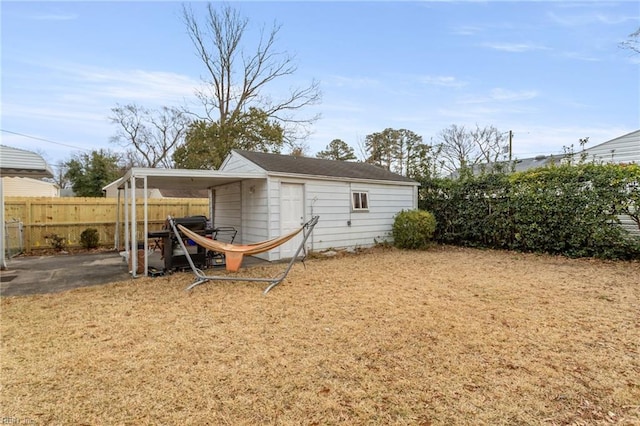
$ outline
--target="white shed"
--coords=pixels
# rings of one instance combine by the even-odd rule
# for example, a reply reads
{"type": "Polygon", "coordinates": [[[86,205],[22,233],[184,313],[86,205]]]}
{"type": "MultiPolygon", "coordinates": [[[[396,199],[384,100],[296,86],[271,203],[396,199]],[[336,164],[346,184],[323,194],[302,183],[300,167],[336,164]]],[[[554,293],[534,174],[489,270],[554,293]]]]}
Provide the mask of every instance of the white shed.
{"type": "MultiPolygon", "coordinates": [[[[219,169],[224,172],[265,173],[267,179],[243,181],[216,189],[215,223],[222,226],[233,226],[241,230],[242,240],[249,243],[266,239],[292,231],[313,216],[319,215],[320,219],[309,239],[308,249],[315,251],[373,246],[378,241],[389,240],[394,217],[401,210],[417,209],[418,182],[370,164],[329,160],[265,153],[233,150],[219,169]]],[[[294,240],[273,251],[263,254],[265,260],[277,260],[290,257],[299,243],[294,240]]]]}
{"type": "MultiPolygon", "coordinates": [[[[233,226],[239,231],[234,242],[248,244],[280,236],[298,228],[314,216],[321,216],[306,244],[309,251],[369,247],[380,241],[389,240],[395,215],[402,210],[418,209],[418,182],[370,164],[338,161],[275,154],[233,150],[218,171],[173,169],[131,169],[114,184],[125,193],[125,212],[131,211],[126,220],[126,247],[138,247],[133,237],[136,233],[135,205],[146,203],[145,194],[152,188],[179,189],[209,189],[210,209],[211,227],[233,226]],[[138,197],[134,188],[144,189],[142,199],[138,197]]],[[[292,257],[303,236],[299,236],[271,251],[256,255],[264,260],[275,261],[292,257]]]]}

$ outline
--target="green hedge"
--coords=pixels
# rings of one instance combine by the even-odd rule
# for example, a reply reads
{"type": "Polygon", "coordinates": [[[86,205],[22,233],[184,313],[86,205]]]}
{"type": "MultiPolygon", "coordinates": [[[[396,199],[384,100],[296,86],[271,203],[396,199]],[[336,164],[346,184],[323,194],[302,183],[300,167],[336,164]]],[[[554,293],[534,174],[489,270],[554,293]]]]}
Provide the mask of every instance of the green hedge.
{"type": "Polygon", "coordinates": [[[640,165],[582,164],[577,165],[559,165],[510,174],[500,172],[477,175],[465,174],[459,179],[431,179],[423,181],[420,193],[420,208],[432,212],[436,218],[437,225],[434,237],[437,242],[452,244],[560,254],[573,257],[597,257],[613,259],[640,258],[640,238],[631,236],[619,226],[618,214],[631,215],[638,224],[638,212],[634,206],[640,206],[640,165]]]}

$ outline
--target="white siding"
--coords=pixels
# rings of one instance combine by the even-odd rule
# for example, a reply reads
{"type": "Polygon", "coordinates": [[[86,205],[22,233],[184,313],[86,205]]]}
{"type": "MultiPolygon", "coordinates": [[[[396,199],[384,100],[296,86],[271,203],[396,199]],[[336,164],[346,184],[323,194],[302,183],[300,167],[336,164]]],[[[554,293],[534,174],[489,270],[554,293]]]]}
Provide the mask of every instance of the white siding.
{"type": "Polygon", "coordinates": [[[394,216],[400,211],[414,208],[414,186],[403,186],[325,181],[309,181],[306,185],[306,214],[308,218],[319,214],[320,220],[308,242],[308,249],[316,251],[347,248],[369,247],[378,242],[391,239],[391,232],[394,216]],[[369,195],[369,212],[353,212],[351,206],[351,191],[366,191],[369,195]]]}
{"type": "Polygon", "coordinates": [[[256,164],[250,161],[234,152],[231,152],[229,156],[225,160],[221,166],[219,170],[222,171],[232,173],[242,173],[263,172],[263,169],[259,168],[256,164]]]}
{"type": "Polygon", "coordinates": [[[618,216],[621,226],[626,230],[632,235],[640,237],[640,229],[639,229],[637,224],[632,220],[630,216],[625,215],[623,216],[618,216]]]}
{"type": "MultiPolygon", "coordinates": [[[[586,161],[592,161],[608,163],[635,163],[640,164],[640,130],[638,130],[598,145],[586,150],[588,156],[586,161]]],[[[621,226],[633,235],[640,236],[640,231],[634,221],[628,216],[620,216],[621,226]]]]}
{"type": "Polygon", "coordinates": [[[3,183],[3,190],[5,198],[13,196],[20,197],[60,197],[60,192],[59,187],[55,184],[35,179],[23,177],[2,177],[3,183]]]}
{"type": "Polygon", "coordinates": [[[230,184],[215,188],[215,199],[214,222],[215,227],[230,226],[236,228],[238,233],[234,242],[238,243],[242,243],[242,228],[241,213],[242,209],[241,198],[241,186],[240,182],[230,184]]]}
{"type": "MultiPolygon", "coordinates": [[[[309,220],[312,216],[319,215],[320,219],[306,245],[308,250],[315,251],[373,246],[377,242],[390,240],[394,217],[399,211],[415,208],[416,202],[416,186],[341,182],[333,180],[271,177],[266,180],[245,180],[242,184],[242,205],[240,210],[242,219],[242,243],[251,243],[281,236],[280,187],[283,182],[304,184],[305,219],[309,220]],[[351,191],[366,191],[369,195],[369,212],[353,212],[351,208],[351,191]]],[[[266,260],[275,261],[280,259],[280,249],[276,248],[270,251],[256,256],[266,260]]],[[[221,208],[222,198],[216,196],[216,210],[221,208]]]]}
{"type": "Polygon", "coordinates": [[[630,163],[634,162],[640,164],[640,130],[619,137],[585,150],[587,154],[586,161],[592,161],[608,163],[630,163]]]}
{"type": "MultiPolygon", "coordinates": [[[[267,184],[265,180],[246,180],[242,182],[242,213],[241,217],[243,226],[242,231],[242,242],[248,244],[263,241],[272,237],[268,235],[268,219],[269,217],[267,203],[267,184]]],[[[255,256],[268,260],[268,253],[255,256]]]]}

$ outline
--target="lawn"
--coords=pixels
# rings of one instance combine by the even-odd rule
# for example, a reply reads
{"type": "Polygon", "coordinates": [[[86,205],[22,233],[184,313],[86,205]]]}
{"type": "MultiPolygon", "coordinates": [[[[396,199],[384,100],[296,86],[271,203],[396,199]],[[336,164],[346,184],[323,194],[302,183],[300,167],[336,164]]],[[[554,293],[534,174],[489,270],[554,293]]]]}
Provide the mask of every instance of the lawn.
{"type": "MultiPolygon", "coordinates": [[[[184,292],[193,279],[189,273],[130,281],[48,295],[1,298],[1,417],[25,423],[90,425],[127,424],[330,425],[334,424],[491,425],[640,424],[640,262],[612,262],[439,246],[424,252],[406,252],[390,249],[324,259],[314,258],[295,266],[286,281],[263,297],[261,283],[209,283],[184,292]]],[[[251,268],[254,276],[274,276],[284,265],[251,268]]]]}

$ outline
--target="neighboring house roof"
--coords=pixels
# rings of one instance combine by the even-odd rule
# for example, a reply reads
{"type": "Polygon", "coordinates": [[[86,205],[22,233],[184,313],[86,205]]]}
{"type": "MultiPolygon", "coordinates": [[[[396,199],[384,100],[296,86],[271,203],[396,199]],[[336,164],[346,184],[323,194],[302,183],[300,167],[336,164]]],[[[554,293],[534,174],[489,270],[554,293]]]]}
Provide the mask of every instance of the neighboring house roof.
{"type": "Polygon", "coordinates": [[[53,173],[43,158],[39,155],[33,152],[1,145],[0,146],[0,175],[4,176],[21,177],[31,177],[35,178],[44,177],[53,177],[53,173]]]}
{"type": "MultiPolygon", "coordinates": [[[[561,162],[562,156],[556,156],[550,155],[548,156],[542,155],[530,158],[518,159],[510,161],[502,161],[490,163],[485,163],[477,164],[471,167],[473,174],[477,175],[485,172],[489,173],[498,170],[502,170],[508,173],[511,172],[519,172],[540,167],[547,166],[553,164],[558,164],[561,162]]],[[[450,174],[450,178],[458,178],[460,175],[460,171],[456,170],[450,174]]]]}
{"type": "MultiPolygon", "coordinates": [[[[592,161],[610,163],[629,163],[633,162],[640,163],[640,129],[623,135],[581,151],[573,153],[574,161],[584,156],[586,162],[592,161]]],[[[516,159],[511,162],[507,161],[474,165],[472,168],[473,173],[490,172],[498,168],[503,168],[508,172],[512,171],[519,172],[535,168],[547,166],[553,164],[559,164],[566,160],[568,153],[555,156],[551,155],[547,156],[542,155],[532,158],[516,159]]],[[[451,173],[450,177],[455,178],[459,176],[459,171],[451,173]]]]}
{"type": "Polygon", "coordinates": [[[414,180],[389,171],[380,167],[371,164],[358,162],[349,162],[287,155],[239,150],[233,150],[234,152],[252,162],[261,168],[268,172],[272,172],[336,178],[347,178],[369,180],[377,180],[414,183],[414,180]]]}

